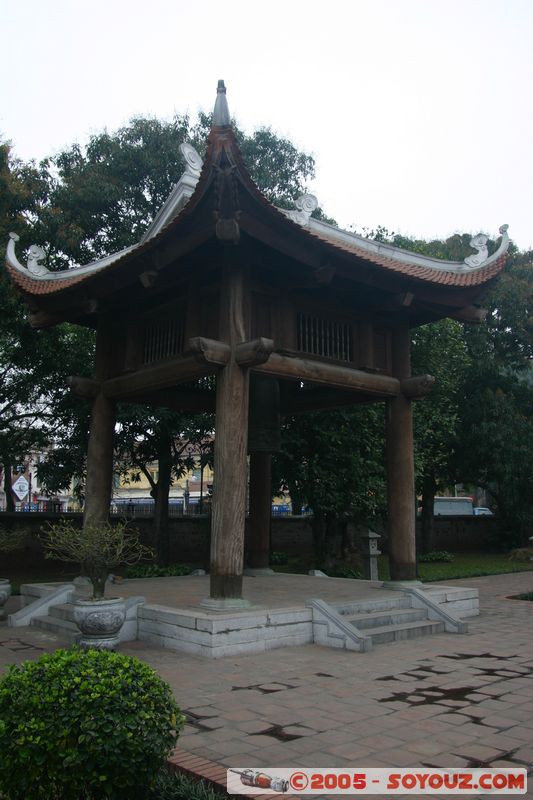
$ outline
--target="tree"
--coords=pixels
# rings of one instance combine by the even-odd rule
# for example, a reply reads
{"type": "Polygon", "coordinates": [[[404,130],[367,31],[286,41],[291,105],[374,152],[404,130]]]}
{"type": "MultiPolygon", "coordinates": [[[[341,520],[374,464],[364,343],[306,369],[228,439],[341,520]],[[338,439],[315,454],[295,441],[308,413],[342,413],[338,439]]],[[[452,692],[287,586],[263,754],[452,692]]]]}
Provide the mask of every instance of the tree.
{"type": "Polygon", "coordinates": [[[117,453],[117,472],[130,482],[139,481],[141,473],[148,480],[155,503],[154,518],[154,530],[157,562],[167,565],[169,557],[169,541],[168,520],[170,483],[181,478],[196,466],[197,456],[210,447],[213,424],[212,416],[208,414],[191,415],[172,412],[165,409],[151,409],[130,406],[122,408],[116,445],[117,453]],[[158,463],[157,477],[148,467],[153,461],[158,463]]]}
{"type": "Polygon", "coordinates": [[[497,502],[503,536],[501,543],[525,545],[533,528],[533,388],[532,369],[533,347],[533,252],[518,253],[513,251],[504,272],[484,302],[489,310],[486,324],[478,328],[467,330],[465,338],[471,363],[462,383],[462,411],[457,440],[456,468],[467,480],[486,489],[497,502]]]}
{"type": "Polygon", "coordinates": [[[450,319],[444,319],[437,322],[414,329],[412,333],[412,362],[413,374],[431,374],[436,380],[430,395],[414,404],[414,423],[415,463],[418,491],[422,496],[422,551],[428,552],[434,549],[434,498],[438,489],[443,489],[450,484],[453,471],[453,458],[456,442],[458,425],[461,417],[461,391],[465,373],[470,363],[465,342],[463,325],[450,319]]]}
{"type": "Polygon", "coordinates": [[[346,522],[355,520],[359,524],[375,524],[385,513],[384,426],[383,409],[381,405],[360,406],[328,412],[314,412],[286,418],[282,426],[282,450],[275,458],[275,487],[288,486],[293,505],[304,502],[312,508],[315,561],[318,566],[329,567],[346,556],[346,522]]]}
{"type": "MultiPolygon", "coordinates": [[[[33,330],[26,321],[24,308],[2,269],[0,276],[0,316],[2,320],[0,331],[0,462],[3,466],[4,486],[8,511],[14,509],[11,487],[13,466],[24,461],[32,450],[48,446],[58,426],[58,406],[69,397],[64,380],[65,369],[83,372],[91,345],[91,337],[67,324],[48,332],[33,330]]],[[[10,231],[19,234],[23,243],[29,244],[31,223],[45,194],[42,172],[36,168],[23,164],[12,157],[9,145],[4,144],[0,146],[0,239],[4,249],[10,231]]]]}
{"type": "MultiPolygon", "coordinates": [[[[104,132],[92,136],[85,148],[76,144],[32,168],[39,179],[41,191],[32,208],[32,240],[45,247],[48,269],[63,269],[74,263],[84,263],[137,242],[167,197],[182,170],[179,143],[188,139],[200,150],[204,147],[210,124],[209,115],[201,115],[194,126],[187,116],[177,116],[169,122],[139,117],[114,133],[104,132]]],[[[117,458],[124,472],[150,475],[147,464],[157,459],[159,466],[157,482],[150,478],[156,505],[155,513],[159,559],[165,561],[168,548],[166,522],[170,481],[183,473],[190,462],[190,446],[204,439],[212,424],[207,416],[190,417],[165,410],[149,410],[126,406],[119,409],[120,435],[117,441],[117,458]]],[[[279,138],[270,129],[262,128],[249,137],[237,128],[236,133],[253,176],[262,190],[275,202],[289,206],[305,189],[305,182],[315,174],[312,156],[299,152],[288,140],[279,138]]],[[[87,404],[79,405],[80,414],[62,406],[61,430],[62,441],[38,472],[48,487],[61,488],[76,474],[79,478],[84,458],[88,427],[87,404]]],[[[73,369],[71,374],[84,374],[80,369],[73,369]]]]}

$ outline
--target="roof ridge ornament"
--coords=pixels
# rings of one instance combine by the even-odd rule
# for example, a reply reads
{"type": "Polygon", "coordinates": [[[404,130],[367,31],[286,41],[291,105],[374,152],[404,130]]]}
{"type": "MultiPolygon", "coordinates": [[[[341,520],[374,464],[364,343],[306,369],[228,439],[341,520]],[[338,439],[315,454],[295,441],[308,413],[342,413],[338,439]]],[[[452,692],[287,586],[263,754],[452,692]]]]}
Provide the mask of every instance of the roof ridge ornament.
{"type": "Polygon", "coordinates": [[[307,226],[313,212],[318,206],[318,201],[315,195],[306,193],[297,198],[295,202],[295,209],[285,210],[280,208],[286,216],[294,222],[303,226],[307,226]]]}
{"type": "MultiPolygon", "coordinates": [[[[34,244],[28,248],[28,260],[25,268],[33,275],[39,277],[49,274],[48,268],[43,264],[38,263],[46,257],[46,253],[43,248],[38,245],[34,244]]],[[[24,269],[23,265],[18,261],[15,250],[15,243],[20,241],[20,237],[15,232],[10,232],[9,237],[8,250],[8,254],[20,268],[24,269]]]]}
{"type": "MultiPolygon", "coordinates": [[[[472,269],[482,266],[489,258],[487,244],[489,237],[483,233],[479,233],[471,239],[470,246],[478,252],[464,258],[464,265],[472,269]]],[[[507,249],[509,238],[507,233],[509,225],[505,224],[498,229],[502,239],[498,253],[503,246],[507,249]]]]}
{"type": "Polygon", "coordinates": [[[226,95],[226,88],[223,80],[218,80],[217,95],[213,115],[213,126],[231,126],[231,120],[226,95]]]}
{"type": "Polygon", "coordinates": [[[179,180],[173,187],[166,201],[157,213],[141,239],[142,244],[157,235],[160,231],[176,217],[192,196],[198,182],[203,164],[202,158],[193,146],[189,142],[184,142],[179,145],[179,149],[185,164],[185,169],[179,180]]]}
{"type": "Polygon", "coordinates": [[[183,142],[178,146],[185,163],[185,172],[193,178],[199,179],[203,164],[203,160],[195,148],[189,142],[183,142]]]}

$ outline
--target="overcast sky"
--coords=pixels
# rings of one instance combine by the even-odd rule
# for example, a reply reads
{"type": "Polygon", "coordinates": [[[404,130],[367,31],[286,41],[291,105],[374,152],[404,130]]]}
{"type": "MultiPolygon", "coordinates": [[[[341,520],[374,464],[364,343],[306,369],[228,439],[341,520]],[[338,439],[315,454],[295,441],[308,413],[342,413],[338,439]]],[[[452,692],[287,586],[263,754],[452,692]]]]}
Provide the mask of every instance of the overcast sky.
{"type": "Polygon", "coordinates": [[[240,0],[201,0],[0,0],[2,39],[0,59],[0,136],[11,141],[18,157],[40,159],[107,127],[112,131],[137,114],[170,119],[173,114],[212,109],[219,77],[226,81],[230,111],[248,132],[265,124],[315,156],[317,178],[310,187],[326,212],[344,227],[371,228],[381,224],[390,230],[422,238],[445,237],[455,232],[484,232],[497,237],[499,225],[508,222],[510,235],[522,249],[533,247],[533,0],[272,0],[262,3],[240,0]]]}

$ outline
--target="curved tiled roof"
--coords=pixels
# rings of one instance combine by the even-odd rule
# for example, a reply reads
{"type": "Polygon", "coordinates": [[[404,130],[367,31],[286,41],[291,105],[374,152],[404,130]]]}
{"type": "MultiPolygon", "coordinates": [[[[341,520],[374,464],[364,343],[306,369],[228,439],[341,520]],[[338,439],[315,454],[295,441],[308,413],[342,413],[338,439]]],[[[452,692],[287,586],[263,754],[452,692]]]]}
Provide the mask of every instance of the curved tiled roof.
{"type": "MultiPolygon", "coordinates": [[[[497,251],[490,257],[483,247],[487,237],[477,236],[483,241],[471,243],[480,253],[468,259],[473,263],[443,261],[364,238],[310,217],[310,213],[286,211],[273,206],[254,184],[244,163],[231,126],[227,124],[228,115],[220,114],[223,123],[212,128],[206,160],[202,167],[199,155],[196,163],[193,156],[183,175],[147,232],[139,243],[83,266],[74,267],[63,272],[50,272],[38,264],[39,256],[25,267],[18,261],[15,252],[15,241],[19,238],[12,234],[8,247],[6,263],[8,271],[17,287],[27,295],[33,296],[57,294],[99,275],[115,270],[153,248],[174,229],[178,230],[182,218],[190,214],[205,192],[221,149],[227,152],[235,164],[240,185],[258,202],[277,229],[281,226],[305,244],[317,244],[332,254],[354,259],[354,265],[363,263],[382,272],[407,277],[416,281],[450,287],[480,287],[496,276],[503,268],[509,243],[506,226],[500,227],[501,242],[497,251]]],[[[243,215],[241,224],[247,225],[243,215]]]]}

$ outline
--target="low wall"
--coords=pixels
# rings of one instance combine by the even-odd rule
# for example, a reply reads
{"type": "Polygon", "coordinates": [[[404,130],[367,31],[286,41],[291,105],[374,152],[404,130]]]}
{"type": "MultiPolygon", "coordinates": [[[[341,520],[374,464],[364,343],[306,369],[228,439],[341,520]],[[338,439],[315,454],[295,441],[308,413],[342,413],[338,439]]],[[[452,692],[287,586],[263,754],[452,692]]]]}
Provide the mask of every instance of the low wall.
{"type": "MultiPolygon", "coordinates": [[[[210,516],[177,516],[169,518],[170,546],[170,561],[177,563],[186,562],[205,568],[209,566],[210,534],[210,516]]],[[[44,562],[44,554],[37,537],[40,531],[49,524],[66,519],[81,527],[82,521],[82,514],[53,514],[16,512],[18,513],[0,513],[0,526],[14,530],[27,530],[33,535],[21,555],[21,551],[0,554],[0,563],[7,571],[10,564],[20,563],[22,557],[26,566],[51,566],[49,562],[44,562]]],[[[272,550],[285,552],[291,555],[303,555],[312,553],[312,531],[309,517],[287,517],[272,517],[272,550]]],[[[152,517],[137,517],[131,520],[133,526],[139,530],[143,542],[152,547],[154,543],[152,517]]],[[[248,519],[246,537],[248,539],[248,519]]]]}
{"type": "MultiPolygon", "coordinates": [[[[496,546],[498,530],[498,520],[494,517],[436,517],[435,522],[435,549],[454,552],[467,551],[489,551],[496,546]]],[[[206,516],[178,516],[169,518],[170,542],[170,561],[175,562],[187,562],[206,569],[209,562],[210,528],[210,518],[206,516]]],[[[300,556],[312,555],[313,550],[311,517],[280,516],[272,518],[272,550],[300,556]]],[[[0,513],[0,527],[29,530],[36,536],[43,527],[60,519],[68,519],[81,526],[82,514],[0,513]]],[[[35,538],[24,549],[24,560],[26,565],[35,566],[45,561],[39,541],[35,538]]],[[[131,522],[140,532],[144,543],[153,546],[153,519],[149,517],[137,517],[131,522]]],[[[10,563],[20,563],[21,555],[20,551],[13,553],[0,553],[1,564],[8,570],[10,563]]],[[[379,550],[387,552],[386,537],[379,541],[379,550]]],[[[417,521],[417,536],[420,532],[420,521],[417,521]]]]}
{"type": "MultiPolygon", "coordinates": [[[[496,548],[499,528],[499,522],[497,517],[483,516],[440,516],[434,518],[434,549],[452,552],[471,551],[489,551],[496,548]]],[[[421,533],[421,521],[417,519],[417,540],[421,533]]]]}

